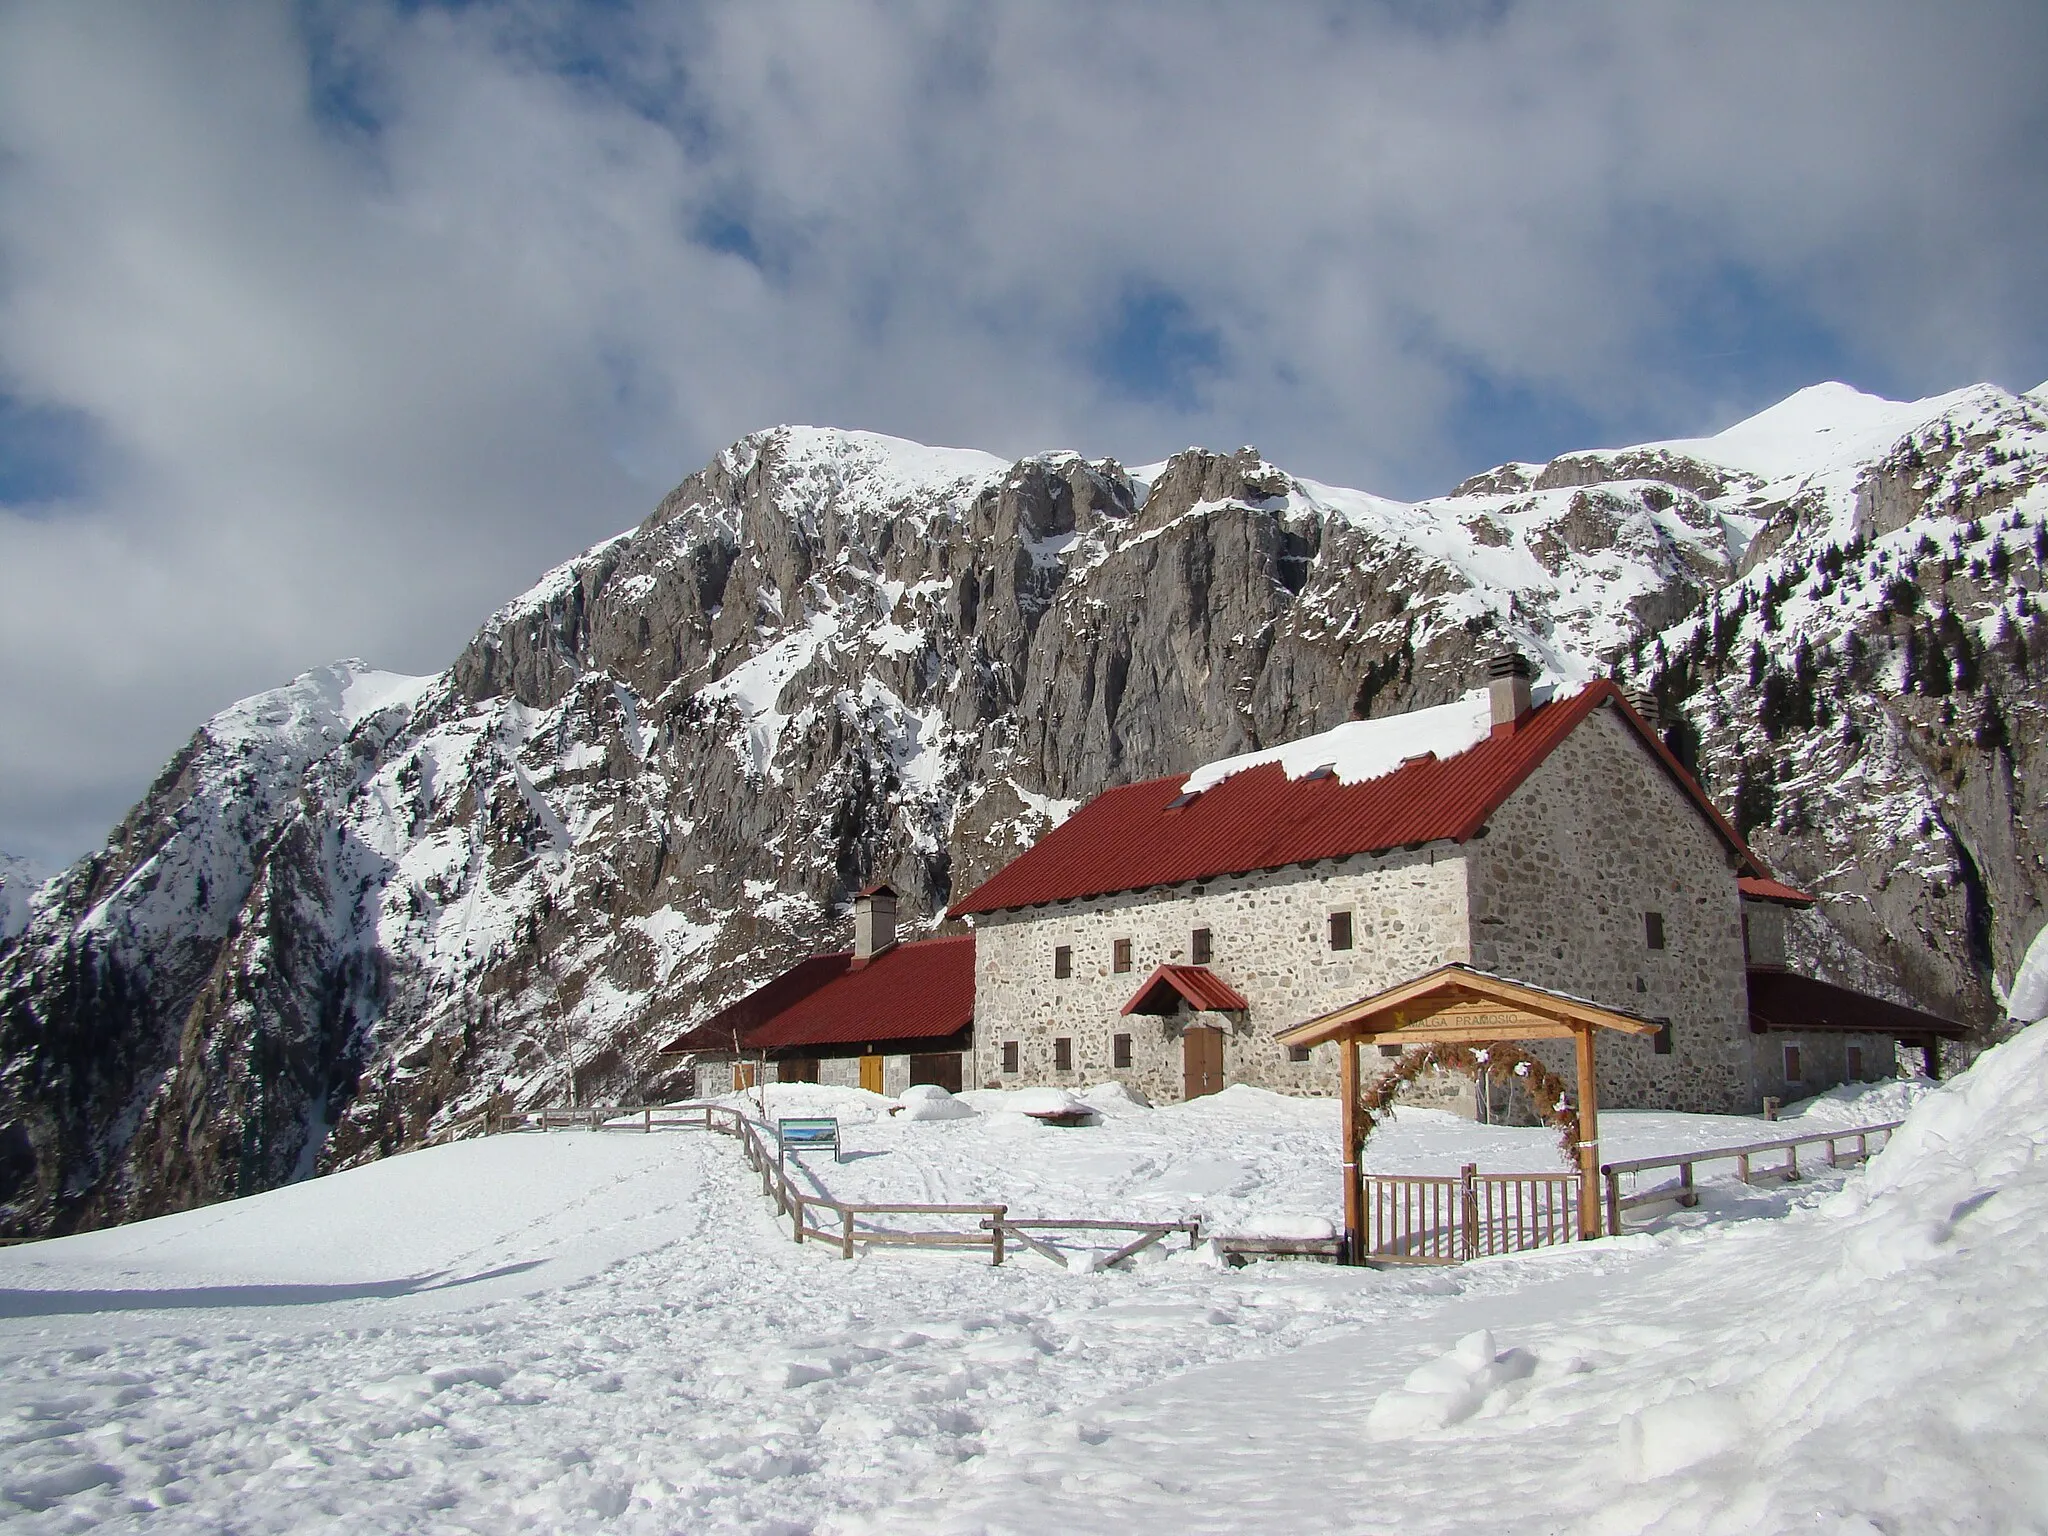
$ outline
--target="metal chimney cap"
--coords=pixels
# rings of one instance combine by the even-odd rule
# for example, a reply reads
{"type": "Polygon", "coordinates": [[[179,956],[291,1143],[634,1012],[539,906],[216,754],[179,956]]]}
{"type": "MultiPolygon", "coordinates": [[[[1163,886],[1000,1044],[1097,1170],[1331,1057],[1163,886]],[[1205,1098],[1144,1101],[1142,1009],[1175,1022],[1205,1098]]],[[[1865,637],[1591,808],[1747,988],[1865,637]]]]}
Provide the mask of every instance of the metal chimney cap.
{"type": "Polygon", "coordinates": [[[1518,651],[1510,650],[1489,658],[1487,665],[1489,680],[1512,677],[1532,678],[1535,670],[1528,658],[1518,651]]]}

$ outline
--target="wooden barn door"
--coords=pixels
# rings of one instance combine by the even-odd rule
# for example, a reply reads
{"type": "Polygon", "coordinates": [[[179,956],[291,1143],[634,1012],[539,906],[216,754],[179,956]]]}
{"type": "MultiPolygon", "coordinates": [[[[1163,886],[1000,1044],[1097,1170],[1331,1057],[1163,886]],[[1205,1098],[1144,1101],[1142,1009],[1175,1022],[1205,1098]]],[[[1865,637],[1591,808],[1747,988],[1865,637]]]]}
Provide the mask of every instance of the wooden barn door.
{"type": "Polygon", "coordinates": [[[962,1087],[962,1058],[959,1052],[912,1055],[909,1059],[909,1085],[936,1085],[951,1093],[959,1093],[962,1087]]]}
{"type": "Polygon", "coordinates": [[[1184,1098],[1189,1100],[1218,1092],[1223,1088],[1223,1032],[1213,1028],[1189,1028],[1184,1031],[1184,1098]]]}
{"type": "Polygon", "coordinates": [[[884,1093],[884,1058],[878,1054],[867,1054],[860,1057],[859,1070],[859,1085],[864,1090],[879,1094],[884,1093]]]}

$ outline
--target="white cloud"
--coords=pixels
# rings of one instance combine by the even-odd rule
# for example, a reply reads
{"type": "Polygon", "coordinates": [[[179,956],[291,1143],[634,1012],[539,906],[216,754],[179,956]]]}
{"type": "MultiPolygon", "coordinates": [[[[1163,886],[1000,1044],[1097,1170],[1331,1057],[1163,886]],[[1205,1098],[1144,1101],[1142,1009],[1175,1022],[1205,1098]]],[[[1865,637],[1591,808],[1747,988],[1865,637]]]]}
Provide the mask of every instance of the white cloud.
{"type": "Polygon", "coordinates": [[[1396,11],[1361,7],[736,3],[589,11],[528,1],[444,12],[248,5],[206,12],[33,3],[0,10],[0,390],[88,414],[108,451],[61,505],[0,512],[0,846],[68,856],[100,832],[196,719],[235,696],[342,653],[416,671],[444,665],[480,617],[544,566],[632,521],[724,440],[782,419],[822,420],[1014,453],[1059,443],[1143,460],[1192,441],[1259,444],[1320,478],[1419,492],[1472,469],[1474,383],[1611,439],[1710,428],[1819,372],[1852,367],[1862,385],[1923,393],[1988,375],[2019,386],[2044,372],[2048,306],[2035,279],[2048,218],[2038,67],[2048,30],[2037,8],[1617,4],[1396,11]],[[1126,296],[1174,295],[1216,357],[1180,390],[1128,392],[1095,367],[1126,296]]]}

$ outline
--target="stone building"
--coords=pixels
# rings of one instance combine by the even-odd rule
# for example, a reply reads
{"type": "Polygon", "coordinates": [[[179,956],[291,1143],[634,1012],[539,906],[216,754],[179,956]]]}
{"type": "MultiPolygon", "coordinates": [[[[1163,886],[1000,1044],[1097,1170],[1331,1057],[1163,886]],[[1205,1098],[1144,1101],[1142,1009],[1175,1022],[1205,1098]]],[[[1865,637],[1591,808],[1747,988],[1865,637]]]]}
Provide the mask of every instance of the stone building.
{"type": "MultiPolygon", "coordinates": [[[[1856,1076],[1892,1076],[1896,1040],[1925,1045],[1959,1027],[1784,972],[1784,912],[1812,899],[1775,881],[1619,689],[1605,680],[1550,698],[1533,689],[1525,659],[1497,657],[1486,689],[1450,704],[1336,729],[1195,771],[1106,790],[949,910],[974,928],[955,963],[972,954],[971,1026],[959,1035],[959,1080],[988,1087],[1120,1081],[1160,1102],[1243,1082],[1298,1095],[1337,1091],[1337,1047],[1285,1048],[1274,1034],[1451,962],[1574,996],[1661,1026],[1653,1038],[1602,1040],[1598,1070],[1609,1105],[1754,1112],[1765,1096],[1800,1097],[1856,1076]]],[[[811,1049],[784,1022],[775,1036],[793,1061],[811,1049]]],[[[743,1012],[796,974],[734,1006],[743,1012]]]]}

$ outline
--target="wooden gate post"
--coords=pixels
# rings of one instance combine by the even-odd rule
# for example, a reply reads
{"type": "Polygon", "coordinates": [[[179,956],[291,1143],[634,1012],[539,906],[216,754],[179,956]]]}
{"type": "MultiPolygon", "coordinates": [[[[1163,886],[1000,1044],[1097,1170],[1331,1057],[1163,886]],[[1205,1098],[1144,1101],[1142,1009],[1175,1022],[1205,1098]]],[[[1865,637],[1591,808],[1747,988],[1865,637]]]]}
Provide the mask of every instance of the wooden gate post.
{"type": "Polygon", "coordinates": [[[1477,1166],[1469,1163],[1461,1167],[1459,1181],[1459,1232],[1463,1247],[1461,1262],[1479,1256],[1480,1238],[1480,1225],[1477,1204],[1477,1166]]]}
{"type": "Polygon", "coordinates": [[[1363,1264],[1365,1255],[1363,1192],[1360,1167],[1362,1151],[1357,1129],[1360,1083],[1359,1040],[1352,1036],[1341,1041],[1341,1159],[1345,1232],[1344,1261],[1351,1265],[1363,1264]]]}
{"type": "Polygon", "coordinates": [[[1583,1025],[1574,1029],[1578,1086],[1578,1161],[1580,1172],[1579,1201],[1579,1235],[1582,1240],[1596,1239],[1601,1235],[1600,1170],[1594,1038],[1592,1028],[1583,1025]]]}

